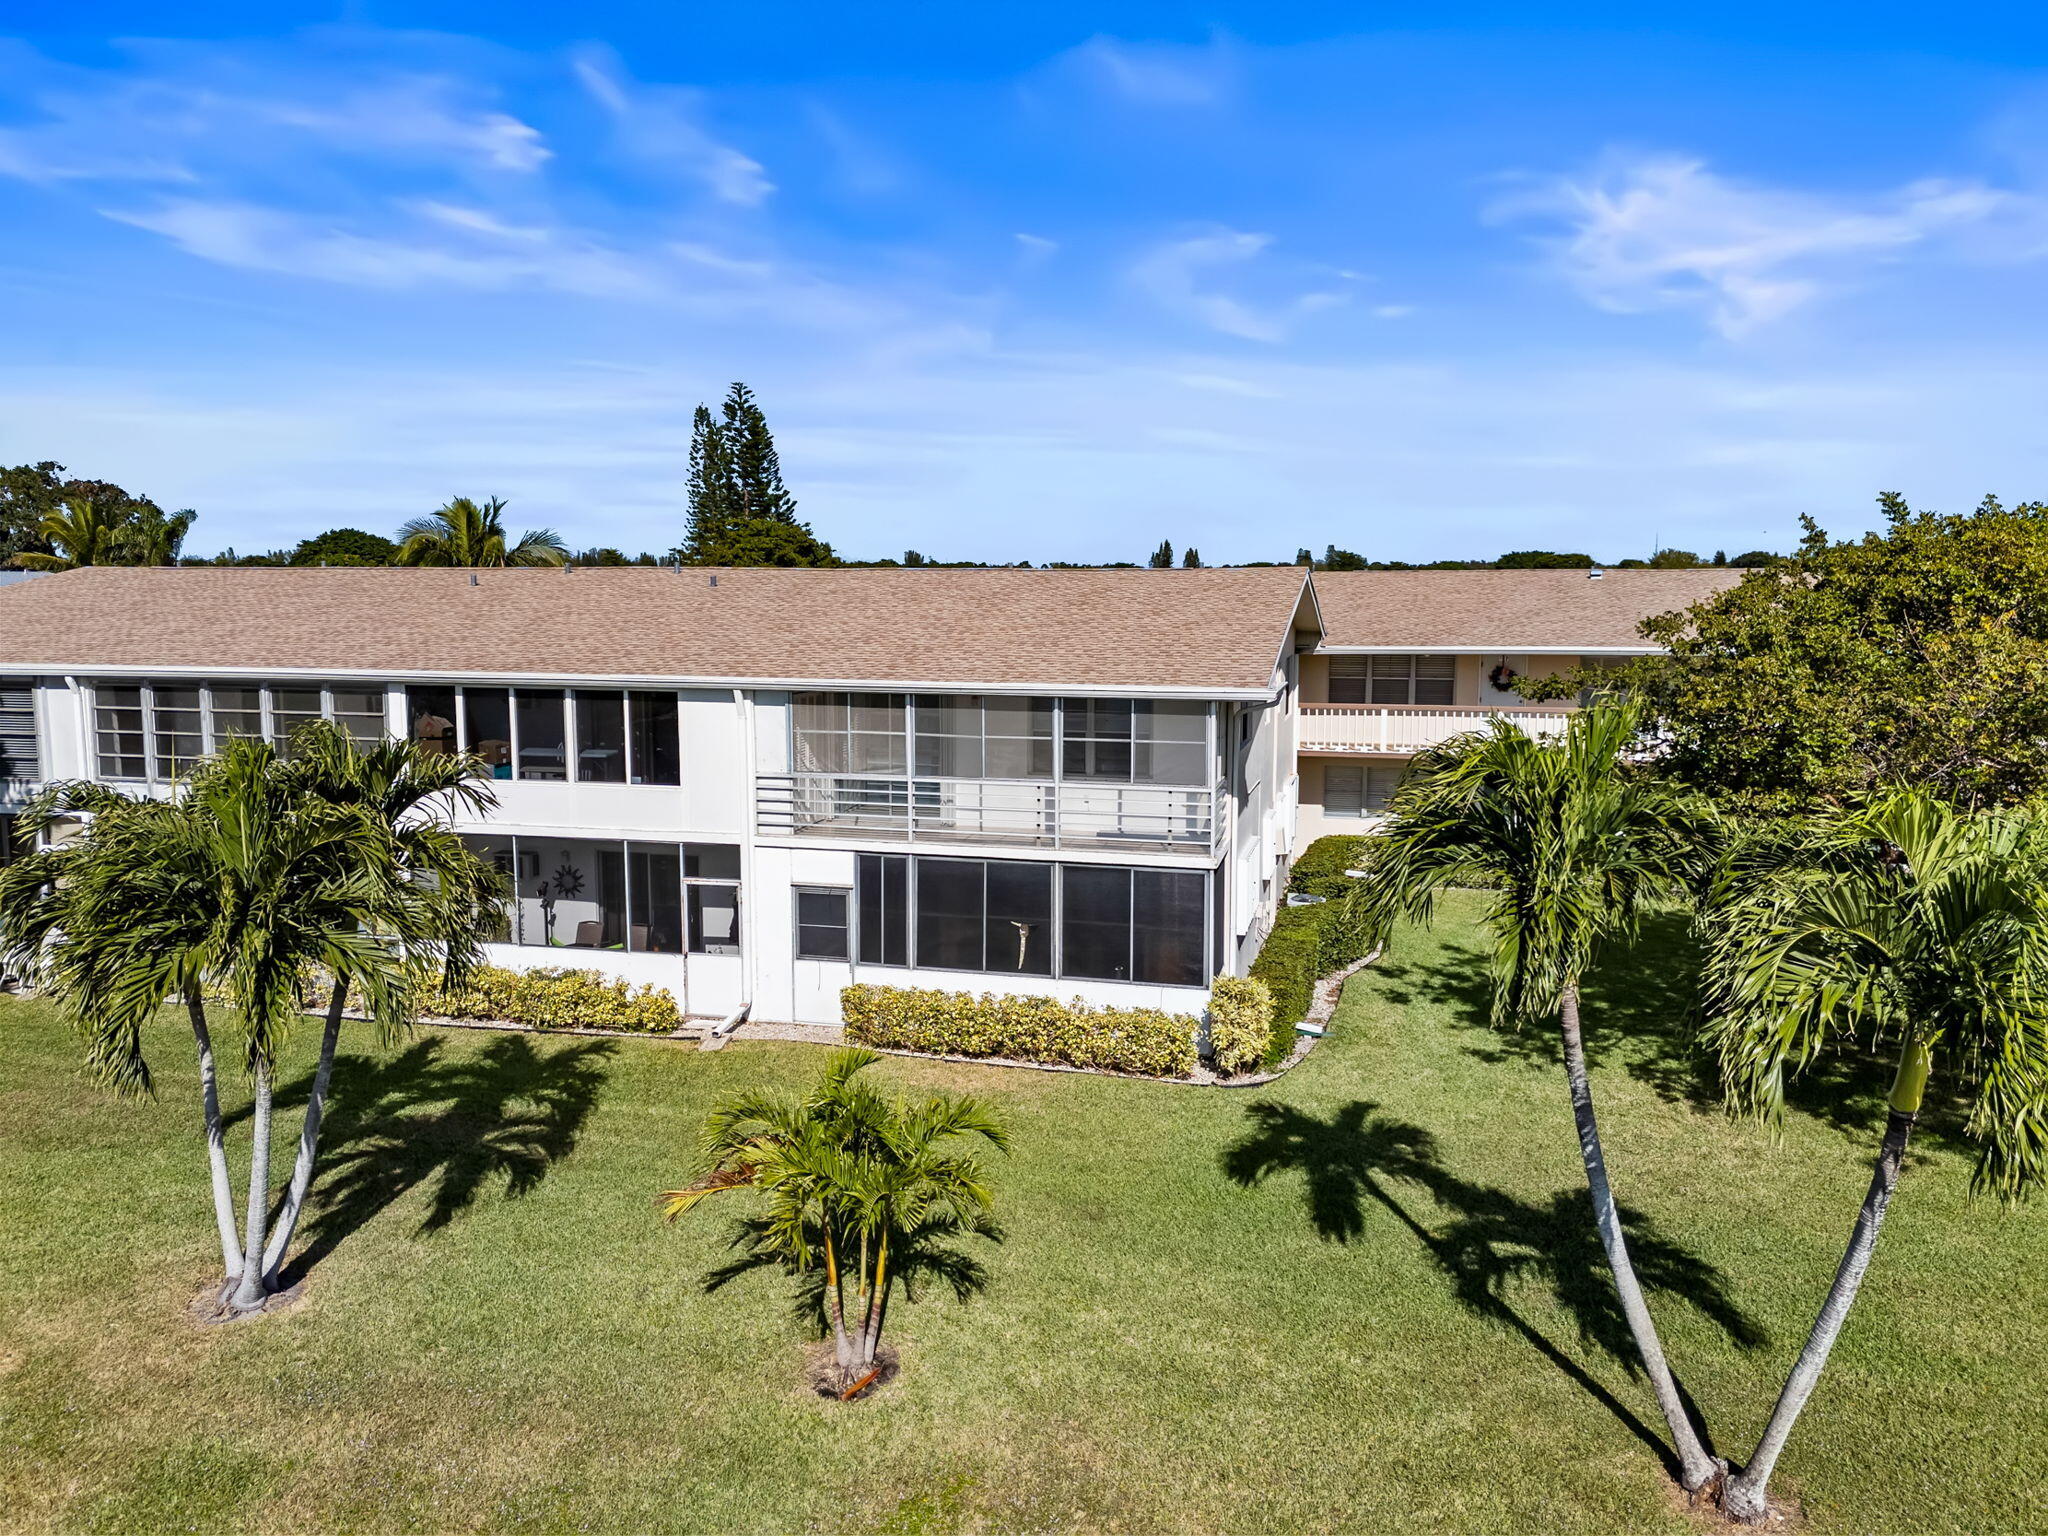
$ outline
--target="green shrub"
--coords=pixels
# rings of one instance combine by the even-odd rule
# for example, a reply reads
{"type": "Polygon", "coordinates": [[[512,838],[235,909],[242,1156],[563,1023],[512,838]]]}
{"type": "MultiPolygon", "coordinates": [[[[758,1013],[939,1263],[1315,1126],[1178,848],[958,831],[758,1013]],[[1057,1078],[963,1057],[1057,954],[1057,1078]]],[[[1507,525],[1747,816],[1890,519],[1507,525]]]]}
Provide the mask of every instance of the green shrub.
{"type": "Polygon", "coordinates": [[[483,965],[472,972],[465,985],[453,991],[441,991],[427,1001],[426,1012],[453,1019],[500,1020],[541,1028],[598,1028],[670,1033],[678,1026],[681,1016],[671,993],[651,985],[636,986],[591,970],[540,968],[522,971],[483,965]]]}
{"type": "Polygon", "coordinates": [[[1186,1077],[1196,1066],[1196,1018],[1155,1009],[1098,1008],[1048,997],[980,994],[856,984],[841,990],[842,1011],[849,1043],[935,1054],[1008,1058],[1165,1077],[1186,1077]]]}
{"type": "Polygon", "coordinates": [[[1268,988],[1272,999],[1268,1038],[1263,1053],[1264,1065],[1271,1069],[1283,1061],[1294,1045],[1295,1025],[1305,1018],[1313,999],[1314,983],[1319,974],[1325,905],[1280,908],[1249,974],[1268,988]]]}
{"type": "Polygon", "coordinates": [[[1332,835],[1316,839],[1295,860],[1288,878],[1288,891],[1334,899],[1346,893],[1355,882],[1346,875],[1347,870],[1361,867],[1371,838],[1366,835],[1332,835]]]}
{"type": "Polygon", "coordinates": [[[1239,1075],[1257,1068],[1268,1054],[1275,1006],[1272,993],[1264,981],[1250,977],[1238,978],[1223,976],[1214,980],[1208,1017],[1210,1054],[1216,1071],[1225,1076],[1239,1075]]]}

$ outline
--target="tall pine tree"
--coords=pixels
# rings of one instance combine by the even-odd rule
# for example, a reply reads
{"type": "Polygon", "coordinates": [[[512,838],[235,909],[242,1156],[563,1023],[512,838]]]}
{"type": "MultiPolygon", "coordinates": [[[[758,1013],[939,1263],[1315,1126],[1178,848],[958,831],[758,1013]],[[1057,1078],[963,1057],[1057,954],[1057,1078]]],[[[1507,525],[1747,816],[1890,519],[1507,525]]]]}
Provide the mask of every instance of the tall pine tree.
{"type": "Polygon", "coordinates": [[[734,382],[724,403],[721,430],[730,464],[731,481],[738,516],[744,519],[767,519],[795,525],[795,500],[784,487],[773,436],[751,391],[744,383],[734,382]]]}
{"type": "Polygon", "coordinates": [[[730,542],[731,531],[738,517],[730,456],[724,431],[706,406],[700,404],[694,413],[687,479],[688,514],[685,541],[676,554],[688,563],[706,563],[713,552],[730,542]]]}
{"type": "Polygon", "coordinates": [[[795,517],[795,501],[782,482],[778,453],[763,414],[746,384],[734,382],[718,418],[702,404],[694,414],[688,476],[688,518],[685,542],[672,553],[681,562],[706,565],[828,566],[839,564],[832,551],[795,517]]]}
{"type": "Polygon", "coordinates": [[[1152,553],[1149,562],[1151,568],[1160,569],[1171,568],[1174,563],[1174,552],[1170,540],[1163,540],[1160,546],[1152,553]]]}

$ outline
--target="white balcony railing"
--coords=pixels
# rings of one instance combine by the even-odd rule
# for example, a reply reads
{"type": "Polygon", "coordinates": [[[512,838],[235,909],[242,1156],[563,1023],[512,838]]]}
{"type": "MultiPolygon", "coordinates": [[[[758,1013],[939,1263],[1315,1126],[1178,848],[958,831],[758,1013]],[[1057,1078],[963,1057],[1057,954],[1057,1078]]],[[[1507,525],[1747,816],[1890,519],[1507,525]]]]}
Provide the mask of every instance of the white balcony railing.
{"type": "Polygon", "coordinates": [[[842,774],[762,774],[757,781],[757,826],[763,836],[828,836],[851,840],[1010,845],[1077,850],[1215,854],[1222,833],[1222,787],[889,777],[842,774]]]}
{"type": "Polygon", "coordinates": [[[1558,732],[1573,711],[1567,706],[1401,705],[1337,704],[1302,704],[1299,742],[1302,750],[1392,754],[1410,754],[1469,732],[1486,729],[1494,719],[1507,719],[1538,739],[1558,732]]]}

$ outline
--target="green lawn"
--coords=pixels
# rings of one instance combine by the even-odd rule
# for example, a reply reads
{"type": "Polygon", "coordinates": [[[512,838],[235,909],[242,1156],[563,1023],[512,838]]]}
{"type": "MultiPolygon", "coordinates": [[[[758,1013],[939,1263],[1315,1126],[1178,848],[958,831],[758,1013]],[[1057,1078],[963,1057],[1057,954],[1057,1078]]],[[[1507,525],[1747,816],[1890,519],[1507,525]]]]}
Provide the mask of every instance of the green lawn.
{"type": "MultiPolygon", "coordinates": [[[[1351,989],[1331,1038],[1279,1085],[1242,1093],[892,1060],[877,1070],[898,1083],[985,1093],[1009,1116],[1017,1149],[996,1168],[1008,1242],[990,1250],[987,1294],[895,1311],[905,1374],[870,1404],[828,1407],[799,1388],[801,1338],[779,1278],[753,1274],[707,1296],[729,1219],[708,1211],[665,1229],[654,1214],[712,1097],[745,1083],[803,1081],[823,1060],[812,1048],[742,1041],[715,1055],[673,1045],[427,1031],[389,1055],[347,1042],[305,1304],[251,1324],[199,1328],[182,1311],[212,1262],[188,1043],[167,1016],[157,1044],[161,1099],[118,1103],[81,1082],[74,1043],[43,1005],[0,1000],[0,1516],[7,1529],[922,1531],[1698,1531],[1672,1501],[1638,1423],[1655,1405],[1612,1353],[1613,1321],[1588,1233],[1565,1092],[1545,1036],[1490,1033],[1471,932],[1408,935],[1351,989]]],[[[1907,1174],[1861,1305],[1781,1468],[1820,1533],[2048,1529],[2048,1315],[2043,1214],[1969,1204],[1952,1126],[1937,1122],[1907,1174]]],[[[1719,1115],[1677,1039],[1686,952],[1667,931],[1609,969],[1589,1010],[1610,1153],[1673,1359],[1731,1451],[1746,1449],[1826,1284],[1867,1175],[1876,1100],[1853,1072],[1811,1087],[1781,1143],[1719,1115]],[[1623,1010],[1647,1043],[1615,1044],[1623,1010]]]]}

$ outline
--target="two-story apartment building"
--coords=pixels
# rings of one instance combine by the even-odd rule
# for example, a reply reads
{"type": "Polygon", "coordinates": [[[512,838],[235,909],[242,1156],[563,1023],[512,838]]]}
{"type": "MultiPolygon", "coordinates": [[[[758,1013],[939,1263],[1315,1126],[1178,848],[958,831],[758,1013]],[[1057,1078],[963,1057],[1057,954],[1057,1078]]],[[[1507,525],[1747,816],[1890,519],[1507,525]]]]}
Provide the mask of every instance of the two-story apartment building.
{"type": "Polygon", "coordinates": [[[570,569],[520,570],[90,568],[0,588],[0,814],[47,779],[87,777],[153,794],[235,735],[285,742],[298,723],[324,716],[366,740],[406,735],[434,750],[475,752],[492,768],[499,806],[461,828],[505,874],[511,895],[491,958],[502,965],[580,965],[667,987],[693,1016],[836,1021],[840,988],[852,981],[1042,993],[1199,1011],[1212,976],[1244,970],[1269,919],[1292,845],[1299,659],[1322,639],[1314,592],[1300,568],[1183,571],[570,569]]]}
{"type": "Polygon", "coordinates": [[[1700,568],[1664,570],[1506,570],[1323,572],[1313,578],[1324,632],[1321,644],[1302,660],[1299,700],[1299,835],[1303,842],[1328,833],[1361,830],[1381,811],[1414,753],[1504,716],[1537,736],[1558,726],[1571,705],[1529,705],[1511,685],[1517,676],[1561,673],[1581,664],[1614,663],[1655,650],[1638,632],[1643,619],[1691,605],[1741,578],[1739,569],[1700,568]]]}

